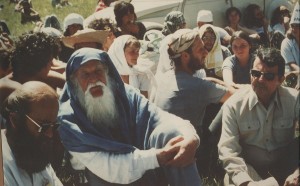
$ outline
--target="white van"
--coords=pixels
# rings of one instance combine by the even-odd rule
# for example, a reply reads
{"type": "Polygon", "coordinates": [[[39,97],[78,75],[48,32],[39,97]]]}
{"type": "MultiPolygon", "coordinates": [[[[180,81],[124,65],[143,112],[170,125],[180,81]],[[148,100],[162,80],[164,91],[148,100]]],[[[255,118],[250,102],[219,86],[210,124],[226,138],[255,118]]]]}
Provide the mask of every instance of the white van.
{"type": "Polygon", "coordinates": [[[164,21],[164,17],[173,10],[177,10],[183,12],[187,23],[187,28],[193,28],[197,25],[196,21],[197,15],[199,10],[204,9],[211,10],[213,14],[214,25],[222,27],[225,27],[226,23],[225,16],[225,12],[229,7],[234,6],[238,8],[242,11],[250,4],[254,3],[260,6],[264,12],[267,18],[270,19],[273,10],[280,5],[284,5],[292,12],[295,4],[297,0],[133,0],[130,2],[134,5],[138,20],[143,22],[148,29],[155,28],[159,28],[164,21]]]}

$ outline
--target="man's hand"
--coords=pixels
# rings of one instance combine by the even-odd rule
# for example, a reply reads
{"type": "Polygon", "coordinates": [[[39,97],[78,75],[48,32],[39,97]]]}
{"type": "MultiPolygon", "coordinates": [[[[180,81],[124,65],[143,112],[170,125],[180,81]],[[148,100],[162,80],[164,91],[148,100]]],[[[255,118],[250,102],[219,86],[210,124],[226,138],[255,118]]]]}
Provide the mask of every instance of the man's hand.
{"type": "Polygon", "coordinates": [[[285,181],[284,186],[298,186],[300,182],[299,181],[300,172],[299,174],[299,168],[297,168],[294,172],[293,174],[289,175],[285,181]]]}
{"type": "Polygon", "coordinates": [[[165,165],[171,166],[182,167],[186,166],[194,162],[195,160],[195,153],[198,146],[199,146],[199,139],[194,136],[190,138],[176,137],[170,140],[167,145],[163,148],[163,151],[159,154],[163,156],[156,156],[158,157],[158,161],[160,162],[159,158],[164,157],[162,162],[165,162],[162,164],[160,163],[160,165],[165,165]]]}

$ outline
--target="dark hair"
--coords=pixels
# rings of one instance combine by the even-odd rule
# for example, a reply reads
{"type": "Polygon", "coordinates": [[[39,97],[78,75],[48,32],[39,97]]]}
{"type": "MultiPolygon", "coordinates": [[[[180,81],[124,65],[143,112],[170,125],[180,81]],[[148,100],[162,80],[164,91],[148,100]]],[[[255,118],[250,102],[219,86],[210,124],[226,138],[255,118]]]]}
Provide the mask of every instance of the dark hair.
{"type": "MultiPolygon", "coordinates": [[[[269,67],[279,66],[278,67],[278,76],[280,77],[284,76],[285,70],[285,61],[281,54],[280,50],[279,50],[275,48],[266,48],[262,47],[257,49],[256,56],[257,57],[265,64],[269,67]]],[[[253,68],[253,64],[252,62],[252,66],[253,68]]]]}
{"type": "Polygon", "coordinates": [[[248,34],[243,31],[238,31],[234,32],[232,36],[230,42],[231,47],[233,42],[233,41],[239,38],[240,38],[244,40],[248,42],[247,43],[251,46],[252,46],[252,43],[250,38],[248,34]]]}
{"type": "Polygon", "coordinates": [[[88,28],[91,28],[95,30],[105,30],[115,33],[116,31],[115,25],[113,24],[112,20],[111,20],[108,18],[99,18],[101,19],[96,19],[89,23],[88,28]]]}
{"type": "Polygon", "coordinates": [[[10,65],[10,58],[11,52],[10,50],[0,49],[0,68],[4,70],[5,71],[9,69],[10,65]]]}
{"type": "Polygon", "coordinates": [[[118,28],[119,27],[123,26],[122,25],[122,18],[129,13],[134,14],[134,15],[136,19],[136,13],[135,15],[134,7],[131,3],[127,3],[127,2],[122,1],[118,3],[114,6],[115,21],[116,20],[118,28]]]}
{"type": "Polygon", "coordinates": [[[247,28],[258,27],[264,26],[263,25],[263,20],[257,19],[255,16],[254,12],[256,9],[260,9],[260,6],[256,4],[251,4],[247,6],[245,10],[244,19],[244,23],[247,28]]]}
{"type": "Polygon", "coordinates": [[[240,18],[240,21],[242,16],[242,15],[240,10],[236,7],[231,7],[227,9],[225,13],[225,15],[228,22],[229,20],[229,15],[232,13],[230,12],[235,12],[233,11],[237,12],[240,18]]]}
{"type": "Polygon", "coordinates": [[[28,33],[23,35],[19,37],[19,39],[16,43],[15,47],[12,52],[11,61],[12,69],[14,77],[20,77],[21,75],[32,76],[36,74],[41,70],[48,65],[50,61],[53,57],[53,53],[55,49],[57,42],[54,38],[44,33],[38,32],[36,33],[28,33]]]}

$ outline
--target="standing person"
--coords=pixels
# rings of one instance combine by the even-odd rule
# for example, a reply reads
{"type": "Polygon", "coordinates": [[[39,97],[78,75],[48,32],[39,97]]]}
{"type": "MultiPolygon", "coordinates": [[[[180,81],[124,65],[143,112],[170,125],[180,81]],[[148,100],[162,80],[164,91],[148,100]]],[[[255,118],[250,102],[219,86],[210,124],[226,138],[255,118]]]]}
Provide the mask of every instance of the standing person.
{"type": "Polygon", "coordinates": [[[299,92],[294,89],[281,86],[281,84],[284,80],[284,60],[280,54],[280,51],[273,48],[260,48],[251,69],[251,86],[241,90],[231,97],[223,106],[222,129],[221,137],[218,145],[219,149],[219,156],[227,173],[225,184],[244,185],[299,185],[299,138],[295,137],[296,127],[299,117],[300,102],[299,97],[299,92]],[[291,184],[292,180],[296,181],[291,184]]]}
{"type": "Polygon", "coordinates": [[[199,29],[199,33],[202,40],[204,44],[204,46],[208,52],[208,54],[205,59],[205,66],[206,76],[208,77],[212,77],[216,78],[223,79],[222,74],[222,66],[224,59],[231,55],[231,54],[230,50],[226,47],[221,45],[221,42],[220,37],[217,31],[216,27],[210,24],[205,24],[199,29]]]}
{"type": "Polygon", "coordinates": [[[141,91],[141,95],[142,93],[148,99],[148,91],[150,91],[151,79],[154,81],[154,76],[150,70],[150,69],[143,70],[139,68],[138,64],[139,52],[141,45],[139,41],[134,36],[130,35],[122,35],[115,39],[108,52],[109,55],[112,61],[120,75],[124,83],[131,85],[141,91]]]}
{"type": "Polygon", "coordinates": [[[42,82],[32,81],[24,84],[19,89],[14,91],[7,99],[3,105],[1,114],[6,120],[6,129],[1,130],[3,157],[4,181],[4,185],[22,185],[26,186],[35,185],[44,185],[63,186],[57,177],[50,163],[53,153],[54,155],[53,142],[53,137],[58,124],[56,123],[56,119],[58,111],[58,96],[52,88],[42,82]]]}
{"type": "Polygon", "coordinates": [[[250,38],[245,32],[241,31],[236,31],[232,36],[230,43],[231,47],[232,45],[233,55],[226,58],[223,63],[222,68],[223,78],[224,82],[229,84],[236,88],[240,88],[243,86],[240,84],[250,84],[250,77],[249,73],[251,68],[251,64],[252,64],[255,58],[252,52],[251,53],[251,48],[252,46],[250,38]]]}
{"type": "Polygon", "coordinates": [[[60,109],[58,117],[62,123],[59,130],[63,144],[71,154],[86,170],[89,185],[105,186],[125,184],[149,186],[158,185],[185,186],[198,186],[202,184],[194,162],[195,151],[199,144],[199,139],[192,125],[187,121],[163,111],[150,103],[133,88],[123,83],[117,71],[106,53],[97,49],[83,48],[74,52],[68,63],[66,72],[67,80],[64,95],[61,99],[60,109]]]}

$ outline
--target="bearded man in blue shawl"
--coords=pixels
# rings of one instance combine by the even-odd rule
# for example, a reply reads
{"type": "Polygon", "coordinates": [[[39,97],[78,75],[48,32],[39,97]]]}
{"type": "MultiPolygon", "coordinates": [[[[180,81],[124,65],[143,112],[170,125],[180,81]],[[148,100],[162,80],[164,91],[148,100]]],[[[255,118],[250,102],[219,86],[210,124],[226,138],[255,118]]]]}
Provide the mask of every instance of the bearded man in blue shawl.
{"type": "Polygon", "coordinates": [[[73,53],[67,64],[66,73],[67,81],[60,102],[60,108],[58,117],[62,124],[59,129],[62,143],[72,156],[71,162],[85,169],[89,185],[117,185],[122,184],[147,186],[160,185],[183,186],[200,186],[201,182],[195,163],[194,155],[199,143],[199,138],[190,122],[163,111],[151,103],[134,88],[123,83],[119,75],[107,54],[100,50],[89,48],[82,48],[73,53]]]}

